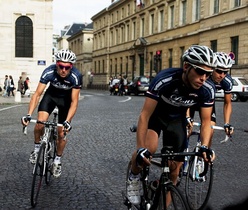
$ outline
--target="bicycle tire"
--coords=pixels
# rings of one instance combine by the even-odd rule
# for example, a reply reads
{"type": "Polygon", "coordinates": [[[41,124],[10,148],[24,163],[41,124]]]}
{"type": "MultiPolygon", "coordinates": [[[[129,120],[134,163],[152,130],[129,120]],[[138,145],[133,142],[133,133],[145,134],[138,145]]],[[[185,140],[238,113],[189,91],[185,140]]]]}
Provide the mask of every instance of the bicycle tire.
{"type": "Polygon", "coordinates": [[[45,176],[45,182],[48,186],[49,185],[52,179],[52,165],[54,160],[56,156],[56,141],[54,134],[54,129],[52,129],[51,134],[49,138],[49,145],[50,143],[49,148],[50,146],[49,150],[50,150],[48,154],[47,155],[47,160],[45,176]]]}
{"type": "Polygon", "coordinates": [[[202,162],[200,157],[193,157],[190,159],[188,171],[186,178],[185,187],[186,196],[186,200],[190,209],[195,210],[202,210],[207,204],[211,193],[213,181],[213,173],[214,173],[212,164],[208,166],[208,170],[206,175],[202,177],[197,178],[198,174],[200,174],[196,166],[201,160],[200,164],[203,164],[199,167],[203,168],[201,170],[204,168],[204,164],[208,164],[203,161],[202,162]]]}
{"type": "Polygon", "coordinates": [[[167,184],[163,190],[165,192],[161,192],[158,205],[157,210],[168,210],[166,209],[175,210],[187,210],[189,209],[184,197],[180,190],[174,185],[172,184],[167,184]],[[170,193],[171,197],[171,199],[170,199],[166,196],[168,196],[168,193],[170,193]],[[170,200],[169,203],[170,204],[165,203],[168,202],[168,199],[170,200]],[[165,198],[167,197],[167,199],[165,198]]]}
{"type": "Polygon", "coordinates": [[[39,150],[36,162],[34,167],[32,183],[31,194],[31,203],[32,207],[35,207],[37,204],[38,198],[42,184],[44,168],[44,163],[45,147],[45,143],[42,143],[39,150]]]}

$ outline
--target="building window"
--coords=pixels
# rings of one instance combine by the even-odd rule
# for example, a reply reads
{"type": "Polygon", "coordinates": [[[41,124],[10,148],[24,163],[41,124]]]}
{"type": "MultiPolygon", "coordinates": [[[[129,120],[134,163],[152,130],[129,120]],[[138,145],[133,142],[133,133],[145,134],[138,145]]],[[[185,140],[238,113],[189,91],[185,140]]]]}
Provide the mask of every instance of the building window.
{"type": "Polygon", "coordinates": [[[158,26],[159,32],[163,31],[164,29],[164,10],[161,10],[159,13],[159,20],[158,18],[159,22],[158,20],[158,26]]]}
{"type": "Polygon", "coordinates": [[[112,46],[114,45],[113,41],[114,39],[114,35],[112,30],[111,29],[110,36],[109,45],[112,46]]]}
{"type": "Polygon", "coordinates": [[[130,14],[130,4],[128,4],[127,8],[128,6],[127,11],[127,16],[131,15],[130,14]]]}
{"type": "Polygon", "coordinates": [[[181,20],[180,21],[181,25],[185,25],[186,23],[186,17],[187,5],[187,1],[185,0],[186,1],[182,1],[181,4],[181,9],[180,7],[181,11],[180,15],[181,13],[181,20]]]}
{"type": "Polygon", "coordinates": [[[234,7],[239,7],[241,4],[241,0],[234,0],[234,7]]]}
{"type": "Polygon", "coordinates": [[[151,14],[150,17],[150,34],[153,34],[154,32],[154,14],[151,14]]]}
{"type": "Polygon", "coordinates": [[[215,52],[217,52],[217,40],[212,40],[211,42],[210,40],[211,49],[215,52]]]}
{"type": "Polygon", "coordinates": [[[231,50],[235,55],[235,64],[238,64],[238,54],[239,50],[238,52],[239,46],[239,37],[237,36],[233,37],[231,37],[231,50]]]}
{"type": "Polygon", "coordinates": [[[122,8],[121,13],[121,17],[123,20],[125,12],[124,8],[122,8]]]}
{"type": "Polygon", "coordinates": [[[169,49],[169,62],[168,62],[169,64],[169,68],[172,68],[173,58],[173,49],[169,49]]]}
{"type": "Polygon", "coordinates": [[[143,37],[144,37],[145,23],[145,19],[143,18],[141,18],[141,24],[140,28],[141,26],[140,32],[140,36],[143,37]]]}
{"type": "Polygon", "coordinates": [[[198,21],[200,19],[200,15],[201,7],[200,0],[195,0],[195,4],[193,4],[193,5],[194,10],[193,8],[194,15],[194,21],[198,21]]]}
{"type": "Polygon", "coordinates": [[[118,22],[119,18],[119,14],[117,10],[116,12],[116,22],[118,22]]]}
{"type": "Polygon", "coordinates": [[[98,73],[101,73],[101,61],[98,61],[98,73]]]}
{"type": "Polygon", "coordinates": [[[126,27],[126,41],[130,41],[129,28],[129,23],[126,27]]]}
{"type": "Polygon", "coordinates": [[[133,41],[136,37],[136,22],[133,22],[132,35],[132,36],[133,41]]]}
{"type": "Polygon", "coordinates": [[[182,69],[183,65],[183,61],[182,57],[185,51],[185,47],[183,46],[181,47],[180,48],[181,55],[180,58],[180,66],[182,69]]]}
{"type": "Polygon", "coordinates": [[[119,41],[119,36],[118,29],[116,29],[115,43],[115,44],[119,44],[118,39],[119,41]]]}
{"type": "Polygon", "coordinates": [[[123,59],[124,58],[120,57],[120,73],[123,77],[122,72],[123,74],[123,59]]]}
{"type": "Polygon", "coordinates": [[[219,12],[219,0],[214,0],[214,14],[220,13],[219,12]]]}
{"type": "Polygon", "coordinates": [[[29,17],[25,16],[21,16],[16,20],[15,29],[15,57],[33,57],[33,25],[32,21],[29,17]]]}
{"type": "Polygon", "coordinates": [[[105,65],[105,61],[103,59],[102,64],[102,70],[103,68],[102,72],[105,73],[105,68],[106,70],[105,65]]]}
{"type": "Polygon", "coordinates": [[[174,26],[174,5],[172,5],[171,7],[170,5],[169,12],[169,24],[168,24],[170,27],[171,28],[175,27],[174,26]]]}

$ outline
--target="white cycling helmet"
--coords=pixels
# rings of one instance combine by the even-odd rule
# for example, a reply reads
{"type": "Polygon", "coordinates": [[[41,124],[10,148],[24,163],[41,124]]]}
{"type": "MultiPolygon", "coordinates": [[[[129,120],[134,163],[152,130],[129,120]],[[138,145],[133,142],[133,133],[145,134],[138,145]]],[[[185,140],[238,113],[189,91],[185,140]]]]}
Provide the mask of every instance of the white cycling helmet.
{"type": "Polygon", "coordinates": [[[76,62],[76,56],[71,50],[65,49],[67,50],[61,49],[63,50],[59,50],[55,55],[56,61],[68,62],[73,64],[74,63],[76,62]]]}
{"type": "Polygon", "coordinates": [[[217,68],[219,68],[224,71],[228,71],[232,66],[233,63],[231,57],[227,54],[223,52],[217,52],[215,53],[217,60],[217,68]]]}
{"type": "Polygon", "coordinates": [[[186,50],[182,57],[184,62],[185,61],[194,64],[196,64],[205,65],[209,67],[214,68],[217,66],[217,61],[216,56],[212,50],[209,47],[205,46],[197,45],[193,45],[187,50],[186,50]]]}

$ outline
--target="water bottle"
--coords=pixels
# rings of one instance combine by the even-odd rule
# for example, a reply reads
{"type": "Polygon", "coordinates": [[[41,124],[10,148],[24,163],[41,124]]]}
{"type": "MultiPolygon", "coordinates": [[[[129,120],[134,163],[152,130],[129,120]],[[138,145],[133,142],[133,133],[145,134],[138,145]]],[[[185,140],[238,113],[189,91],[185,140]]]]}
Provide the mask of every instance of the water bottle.
{"type": "Polygon", "coordinates": [[[183,170],[183,175],[186,176],[188,171],[188,164],[189,166],[188,161],[188,156],[185,156],[185,158],[183,170]]]}

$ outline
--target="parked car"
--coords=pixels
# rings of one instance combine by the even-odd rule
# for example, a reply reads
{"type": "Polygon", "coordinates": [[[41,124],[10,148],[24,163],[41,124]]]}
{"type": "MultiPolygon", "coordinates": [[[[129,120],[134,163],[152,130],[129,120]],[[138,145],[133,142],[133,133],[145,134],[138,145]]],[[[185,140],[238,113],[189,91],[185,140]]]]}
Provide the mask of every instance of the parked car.
{"type": "Polygon", "coordinates": [[[136,95],[138,95],[142,93],[144,94],[148,89],[149,85],[149,78],[148,78],[144,76],[138,76],[134,78],[133,81],[130,82],[128,86],[128,93],[126,94],[130,95],[132,93],[136,95]]]}
{"type": "MultiPolygon", "coordinates": [[[[237,101],[239,100],[244,102],[248,100],[248,80],[243,77],[232,77],[233,79],[233,88],[231,94],[232,94],[231,99],[233,101],[237,101]]],[[[215,93],[216,98],[224,98],[224,91],[222,90],[220,90],[215,93]]]]}

